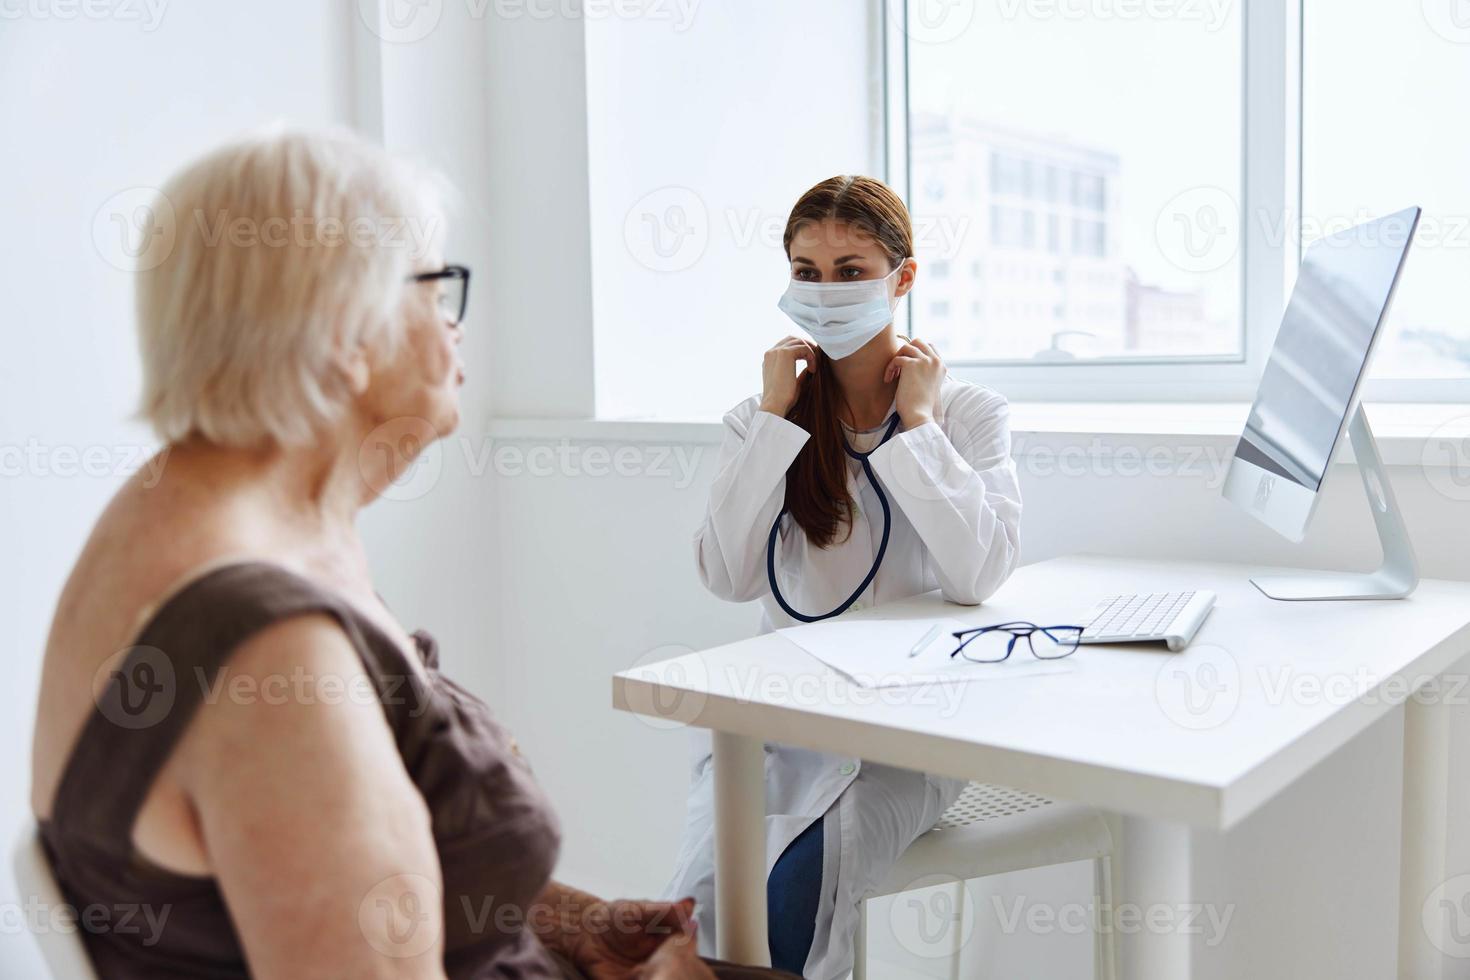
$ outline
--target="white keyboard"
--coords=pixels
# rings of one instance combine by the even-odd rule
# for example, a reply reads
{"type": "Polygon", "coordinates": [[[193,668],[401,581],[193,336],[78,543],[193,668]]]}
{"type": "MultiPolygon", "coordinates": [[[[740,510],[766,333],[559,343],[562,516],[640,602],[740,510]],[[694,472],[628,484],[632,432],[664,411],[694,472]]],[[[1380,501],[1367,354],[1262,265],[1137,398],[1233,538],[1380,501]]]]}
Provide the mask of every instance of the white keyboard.
{"type": "Polygon", "coordinates": [[[1189,643],[1213,606],[1216,596],[1212,591],[1190,591],[1128,594],[1107,596],[1078,621],[1084,627],[1080,643],[1122,643],[1164,641],[1172,652],[1181,650],[1189,643]]]}

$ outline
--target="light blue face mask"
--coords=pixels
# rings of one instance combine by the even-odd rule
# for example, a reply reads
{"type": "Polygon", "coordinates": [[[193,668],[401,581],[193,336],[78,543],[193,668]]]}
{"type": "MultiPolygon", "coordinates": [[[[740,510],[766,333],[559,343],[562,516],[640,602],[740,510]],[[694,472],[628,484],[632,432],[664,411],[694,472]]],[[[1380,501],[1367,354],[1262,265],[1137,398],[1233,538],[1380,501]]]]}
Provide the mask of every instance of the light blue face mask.
{"type": "Polygon", "coordinates": [[[897,299],[891,285],[907,259],[882,279],[821,283],[792,279],[778,304],[779,308],[813,339],[829,358],[841,359],[857,351],[892,322],[897,299]]]}

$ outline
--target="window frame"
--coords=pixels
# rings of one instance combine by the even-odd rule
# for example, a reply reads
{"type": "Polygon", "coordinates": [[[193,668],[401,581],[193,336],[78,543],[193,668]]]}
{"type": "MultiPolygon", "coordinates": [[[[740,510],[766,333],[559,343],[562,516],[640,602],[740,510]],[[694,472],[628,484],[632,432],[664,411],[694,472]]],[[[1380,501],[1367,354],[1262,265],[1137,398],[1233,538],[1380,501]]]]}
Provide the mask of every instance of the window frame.
{"type": "MultiPolygon", "coordinates": [[[[956,377],[995,387],[1013,399],[1056,401],[1251,401],[1271,348],[1301,257],[1300,234],[1273,242],[1269,229],[1280,228],[1294,215],[1300,231],[1302,191],[1302,144],[1303,0],[1244,0],[1241,11],[1241,184],[1236,196],[1241,205],[1240,298],[1242,353],[1237,356],[1121,356],[1092,358],[1075,363],[958,359],[947,362],[956,377]]],[[[885,26],[882,73],[885,87],[885,179],[908,203],[913,200],[908,82],[911,41],[906,28],[907,0],[878,0],[885,26]]],[[[1372,400],[1419,401],[1470,400],[1470,380],[1369,379],[1364,394],[1372,400]]],[[[908,304],[902,314],[906,331],[914,328],[913,308],[908,304]]]]}

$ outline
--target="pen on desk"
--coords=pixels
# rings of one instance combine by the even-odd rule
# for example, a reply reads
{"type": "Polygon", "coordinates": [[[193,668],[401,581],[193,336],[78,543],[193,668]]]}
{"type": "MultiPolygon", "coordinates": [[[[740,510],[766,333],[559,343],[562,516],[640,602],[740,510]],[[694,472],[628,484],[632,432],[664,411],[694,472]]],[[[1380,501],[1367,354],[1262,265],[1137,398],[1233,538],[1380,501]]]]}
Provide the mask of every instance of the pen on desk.
{"type": "Polygon", "coordinates": [[[940,624],[935,624],[929,629],[915,646],[908,652],[908,657],[912,658],[916,656],[937,636],[941,629],[940,624]]]}

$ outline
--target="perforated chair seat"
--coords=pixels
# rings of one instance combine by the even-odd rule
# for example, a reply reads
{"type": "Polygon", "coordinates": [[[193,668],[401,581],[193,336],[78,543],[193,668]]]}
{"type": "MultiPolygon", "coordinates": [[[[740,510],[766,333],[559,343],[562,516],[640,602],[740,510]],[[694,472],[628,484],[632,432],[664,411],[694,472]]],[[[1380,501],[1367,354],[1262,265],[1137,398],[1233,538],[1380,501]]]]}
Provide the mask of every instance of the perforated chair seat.
{"type": "Polygon", "coordinates": [[[867,899],[895,894],[911,888],[915,880],[938,873],[963,880],[1081,860],[1092,860],[1110,855],[1113,845],[1110,830],[1099,812],[1090,806],[1056,801],[1037,795],[993,784],[971,783],[935,826],[909,846],[880,885],[868,892],[867,899]]]}
{"type": "MultiPolygon", "coordinates": [[[[859,912],[853,980],[867,980],[867,900],[953,881],[958,904],[967,901],[963,882],[992,875],[1085,860],[1093,862],[1093,899],[1100,919],[1094,937],[1094,975],[1101,980],[1112,980],[1116,975],[1116,954],[1113,940],[1111,860],[1114,844],[1111,832],[1101,813],[1089,806],[1052,800],[1035,794],[993,784],[971,783],[945,812],[935,827],[911,843],[884,880],[866,894],[859,912]]],[[[959,978],[962,934],[955,929],[949,976],[959,978]]]]}

